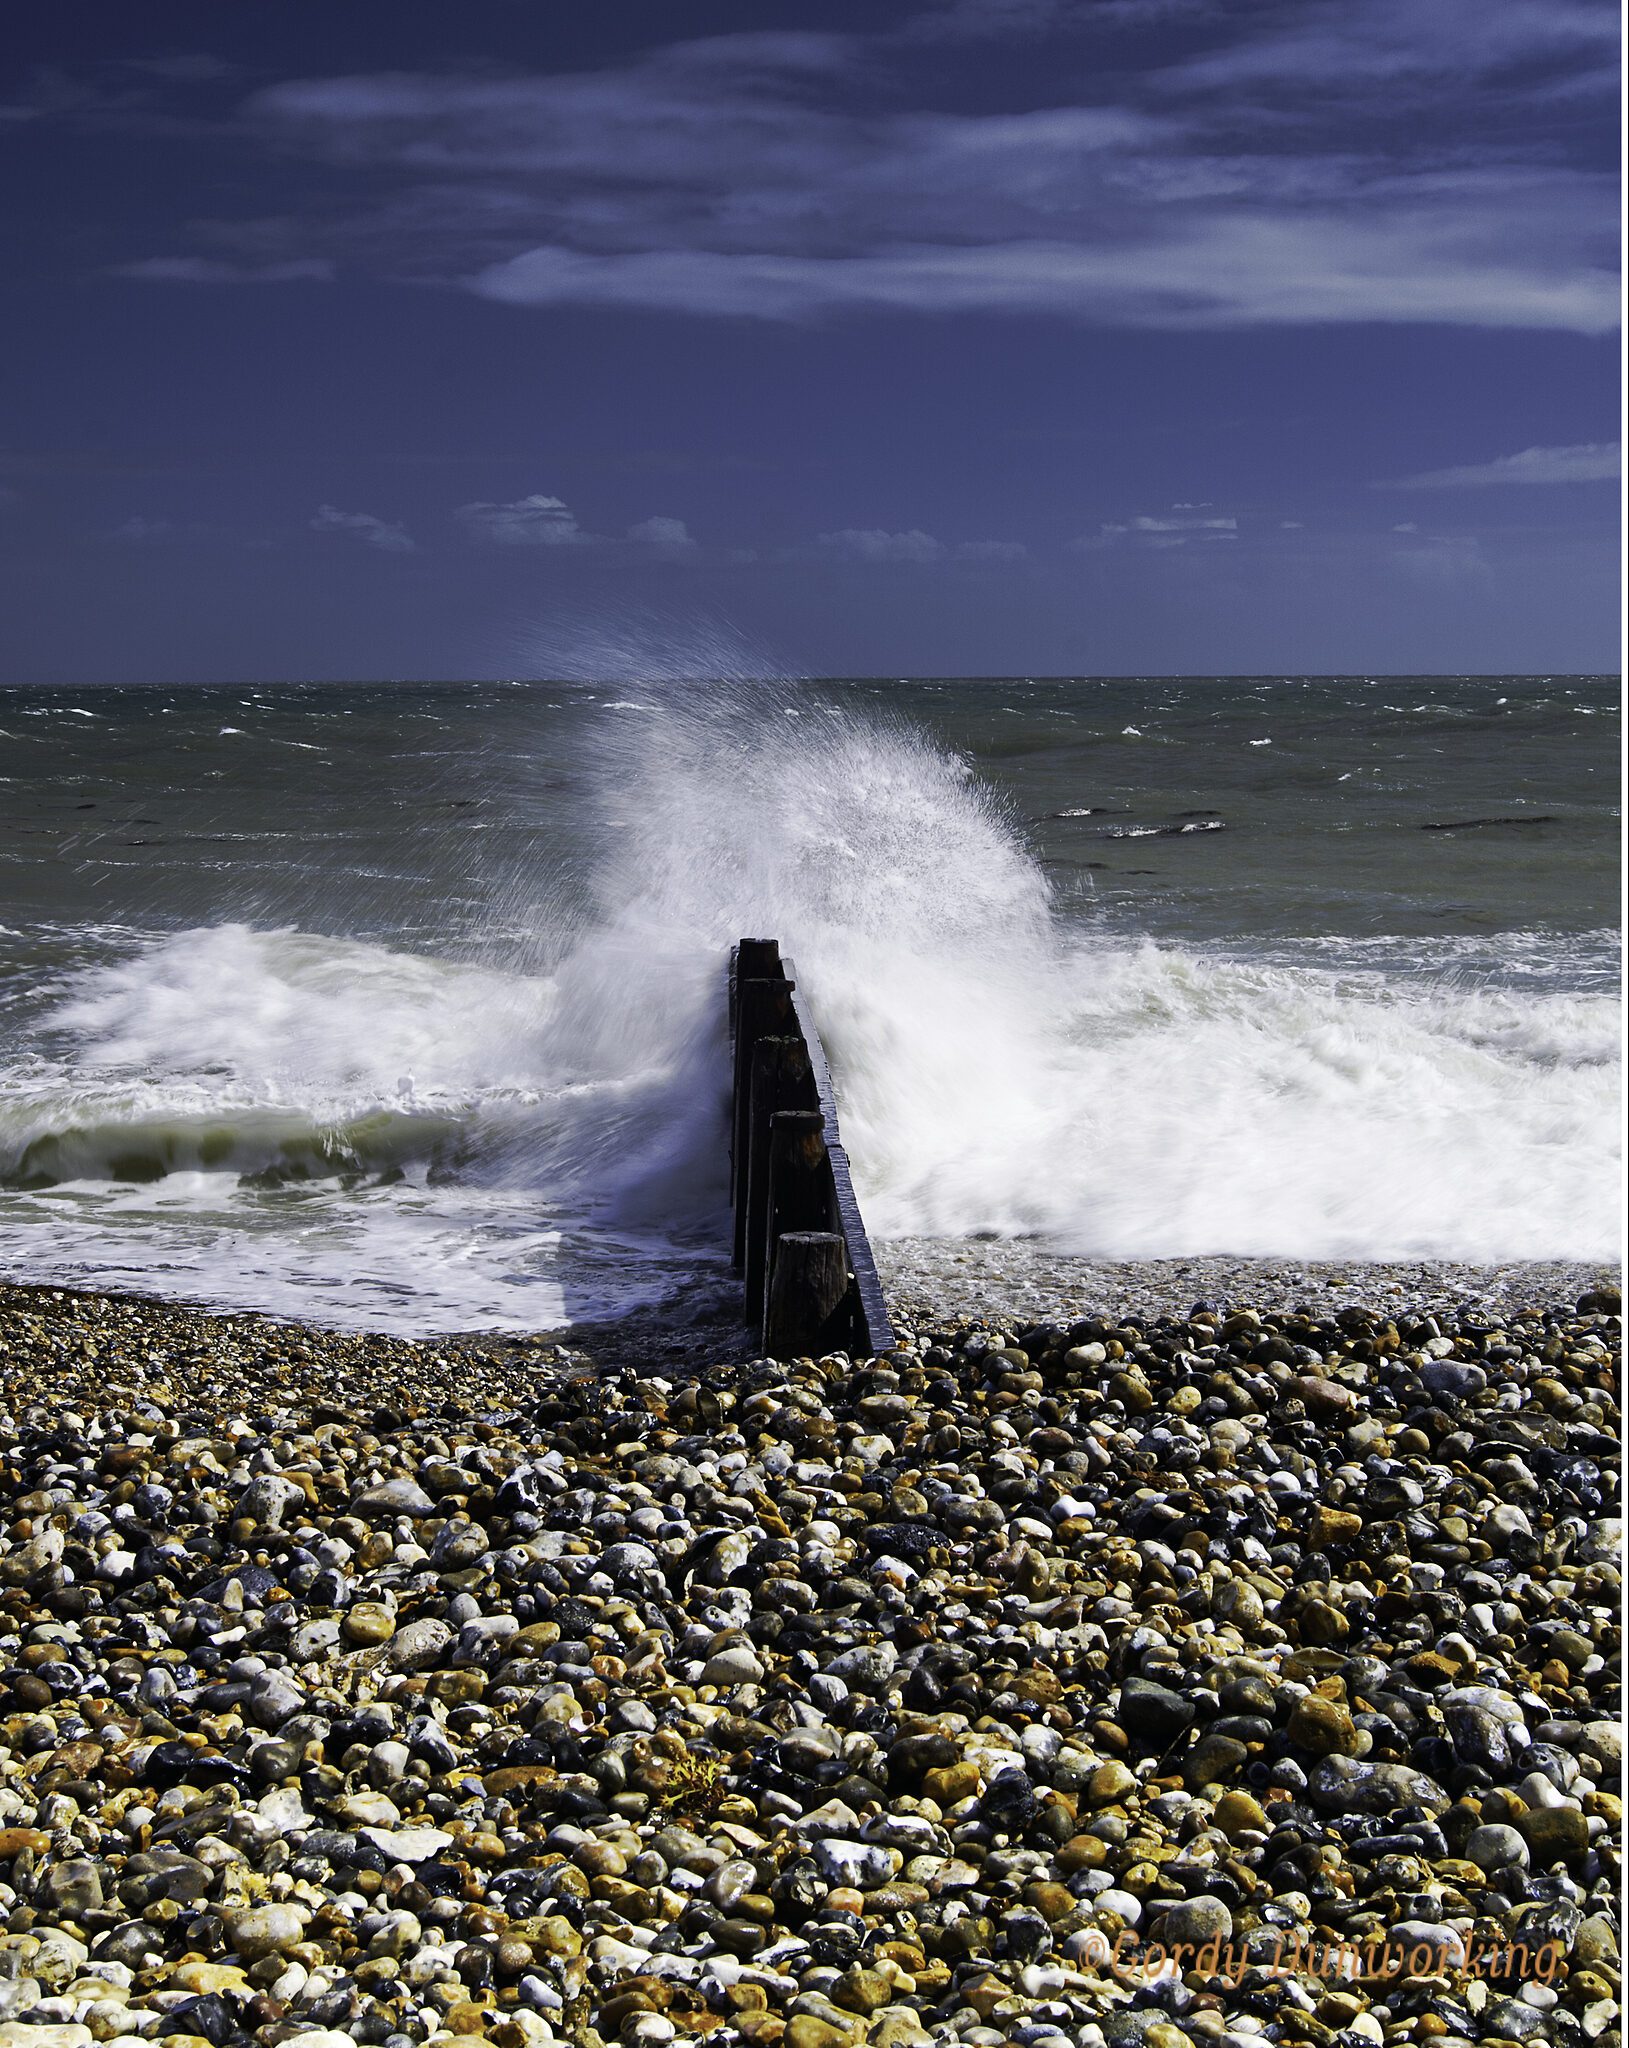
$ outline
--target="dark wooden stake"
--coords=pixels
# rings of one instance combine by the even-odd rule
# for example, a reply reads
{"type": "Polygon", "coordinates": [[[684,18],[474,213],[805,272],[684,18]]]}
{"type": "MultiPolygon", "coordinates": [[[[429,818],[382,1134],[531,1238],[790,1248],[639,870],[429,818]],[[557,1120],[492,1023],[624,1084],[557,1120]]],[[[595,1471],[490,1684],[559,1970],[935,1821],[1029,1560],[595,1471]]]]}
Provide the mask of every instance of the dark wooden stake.
{"type": "MultiPolygon", "coordinates": [[[[822,1113],[817,1110],[788,1110],[771,1116],[767,1179],[765,1270],[773,1285],[777,1245],[786,1233],[828,1232],[837,1220],[833,1212],[831,1180],[822,1113]]],[[[763,1324],[767,1337],[767,1310],[763,1324]]]]}
{"type": "Polygon", "coordinates": [[[822,1230],[832,1224],[831,1199],[822,1170],[828,1165],[823,1115],[816,1108],[777,1111],[771,1116],[768,1180],[768,1221],[775,1237],[787,1230],[822,1230]]]}
{"type": "Polygon", "coordinates": [[[776,1247],[764,1325],[765,1350],[774,1357],[817,1356],[846,1342],[845,1308],[849,1282],[846,1248],[841,1234],[822,1231],[793,1231],[782,1234],[776,1247]]]}
{"type": "Polygon", "coordinates": [[[778,942],[772,939],[742,939],[731,949],[729,973],[729,1029],[732,1047],[737,1037],[738,986],[741,981],[755,979],[783,979],[789,977],[781,962],[778,942]]]}
{"type": "Polygon", "coordinates": [[[748,939],[741,940],[735,950],[736,968],[739,979],[774,978],[783,972],[778,941],[771,939],[748,939]]]}

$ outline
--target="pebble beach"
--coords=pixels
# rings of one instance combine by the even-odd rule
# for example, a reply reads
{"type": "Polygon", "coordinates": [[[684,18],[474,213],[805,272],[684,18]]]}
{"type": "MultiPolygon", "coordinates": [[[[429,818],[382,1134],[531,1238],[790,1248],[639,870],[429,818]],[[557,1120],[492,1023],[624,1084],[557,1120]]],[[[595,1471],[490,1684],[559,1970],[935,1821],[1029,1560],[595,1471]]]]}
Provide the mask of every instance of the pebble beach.
{"type": "Polygon", "coordinates": [[[922,1252],[890,1255],[898,1346],[880,1359],[765,1360],[721,1327],[656,1318],[558,1337],[409,1341],[44,1287],[0,1287],[0,2035],[2,2048],[87,2048],[91,2042],[417,2044],[486,2036],[503,2048],[637,2048],[693,2039],[794,2048],[1231,2048],[1618,2042],[1620,1787],[1617,1285],[1574,1269],[1427,1270],[1008,1267],[970,1245],[959,1279],[922,1252]]]}

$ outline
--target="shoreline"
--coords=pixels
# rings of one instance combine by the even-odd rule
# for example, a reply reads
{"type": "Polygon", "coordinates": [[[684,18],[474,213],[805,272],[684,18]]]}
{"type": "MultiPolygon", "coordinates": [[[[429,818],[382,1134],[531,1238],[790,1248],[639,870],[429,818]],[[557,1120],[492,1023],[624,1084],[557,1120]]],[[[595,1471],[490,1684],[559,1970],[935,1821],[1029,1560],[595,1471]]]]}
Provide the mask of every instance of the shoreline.
{"type": "MultiPolygon", "coordinates": [[[[1322,1261],[1230,1254],[1120,1260],[1062,1252],[1047,1240],[906,1238],[871,1240],[889,1309],[910,1328],[967,1322],[1008,1327],[1097,1316],[1140,1319],[1182,1318],[1197,1306],[1225,1313],[1243,1306],[1265,1315],[1302,1311],[1326,1317],[1345,1307],[1373,1308],[1396,1314],[1571,1307],[1584,1295],[1621,1286],[1622,1269],[1611,1261],[1414,1259],[1322,1261]]],[[[705,1350],[721,1362],[753,1356],[752,1342],[740,1324],[736,1287],[703,1277],[618,1315],[524,1329],[478,1327],[422,1334],[319,1322],[254,1308],[66,1280],[14,1280],[0,1274],[0,1302],[25,1297],[125,1304],[143,1310],[257,1324],[321,1338],[362,1338],[435,1351],[632,1356],[642,1348],[668,1360],[705,1350]]]]}
{"type": "Polygon", "coordinates": [[[1041,1320],[1069,1312],[1183,1316],[1198,1303],[1225,1310],[1236,1305],[1280,1313],[1304,1306],[1320,1316],[1352,1304],[1413,1311],[1479,1306],[1491,1309],[1570,1302],[1601,1286],[1621,1286],[1621,1269],[1609,1261],[1399,1259],[1334,1261],[1220,1254],[1173,1258],[1118,1260],[1062,1252],[1044,1240],[918,1239],[874,1240],[877,1263],[889,1299],[930,1305],[941,1313],[971,1311],[1041,1320]]]}

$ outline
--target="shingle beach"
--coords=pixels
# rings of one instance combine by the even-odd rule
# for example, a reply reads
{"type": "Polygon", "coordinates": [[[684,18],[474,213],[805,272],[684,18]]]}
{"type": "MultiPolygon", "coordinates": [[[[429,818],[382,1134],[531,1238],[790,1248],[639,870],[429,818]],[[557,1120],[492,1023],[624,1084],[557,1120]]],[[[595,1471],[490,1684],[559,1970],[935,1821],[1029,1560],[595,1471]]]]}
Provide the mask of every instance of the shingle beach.
{"type": "Polygon", "coordinates": [[[713,1329],[644,1323],[560,1340],[411,1342],[42,1287],[0,1291],[0,2048],[87,2048],[91,2042],[414,2044],[486,2036],[503,2048],[689,2041],[803,2048],[1232,2048],[1617,2042],[1620,1789],[1617,1287],[1571,1273],[1289,1272],[1245,1306],[1246,1272],[1030,1271],[1003,1304],[989,1270],[943,1285],[895,1260],[898,1349],[875,1361],[755,1359],[713,1329]]]}

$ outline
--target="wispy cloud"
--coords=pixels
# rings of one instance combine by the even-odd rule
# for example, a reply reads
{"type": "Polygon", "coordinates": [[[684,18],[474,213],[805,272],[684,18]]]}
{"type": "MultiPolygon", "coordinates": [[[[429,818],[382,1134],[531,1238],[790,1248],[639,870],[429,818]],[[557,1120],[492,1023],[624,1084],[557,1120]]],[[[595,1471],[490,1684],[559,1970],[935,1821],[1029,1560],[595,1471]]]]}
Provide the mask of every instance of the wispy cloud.
{"type": "Polygon", "coordinates": [[[1074,10],[1069,0],[949,0],[949,4],[928,7],[909,21],[902,32],[905,40],[924,43],[967,43],[1048,36],[1067,24],[1074,10]]]}
{"type": "Polygon", "coordinates": [[[1414,584],[1445,591],[1487,590],[1494,584],[1494,573],[1476,536],[1418,534],[1411,528],[1389,555],[1392,567],[1414,584]]]}
{"type": "Polygon", "coordinates": [[[1600,442],[1553,446],[1536,446],[1485,462],[1437,469],[1377,484],[1375,489],[1422,490],[1474,488],[1502,485],[1546,485],[1615,480],[1622,474],[1621,444],[1600,442]]]}
{"type": "Polygon", "coordinates": [[[327,282],[333,279],[335,267],[331,260],[321,257],[294,258],[286,261],[258,264],[195,256],[154,257],[112,267],[111,274],[139,281],[207,285],[238,284],[284,284],[294,282],[327,282]]]}
{"type": "Polygon", "coordinates": [[[830,554],[847,559],[874,563],[887,562],[927,563],[941,559],[946,552],[943,543],[920,529],[892,532],[881,529],[845,529],[819,534],[816,545],[830,554]]]}
{"type": "Polygon", "coordinates": [[[1236,535],[1238,522],[1233,516],[1198,516],[1189,511],[1187,516],[1182,516],[1187,508],[1174,507],[1172,516],[1138,516],[1129,523],[1133,532],[1165,534],[1194,532],[1213,535],[1221,534],[1236,535]]]}
{"type": "Polygon", "coordinates": [[[671,250],[608,255],[541,247],[491,267],[468,280],[480,295],[516,304],[604,306],[796,322],[838,312],[1047,314],[1135,326],[1195,329],[1277,324],[1436,322],[1606,332],[1616,321],[1616,292],[1606,275],[1589,276],[1562,263],[1514,265],[1475,245],[1485,225],[1472,210],[1421,205],[1356,218],[1311,214],[1292,219],[1239,216],[1173,225],[1163,239],[1097,246],[1039,241],[967,246],[911,245],[858,256],[819,257],[671,250]]]}
{"type": "Polygon", "coordinates": [[[1075,39],[1085,32],[1126,26],[1145,30],[1155,23],[1198,17],[1214,9],[1214,0],[946,0],[909,19],[898,34],[903,42],[962,42],[1075,39]]]}
{"type": "Polygon", "coordinates": [[[141,515],[133,515],[111,530],[109,537],[124,544],[140,546],[161,544],[176,538],[180,530],[171,519],[141,515]]]}
{"type": "Polygon", "coordinates": [[[960,542],[954,550],[955,558],[960,561],[1001,565],[1010,565],[1027,559],[1029,551],[1023,543],[991,539],[960,542]]]}
{"type": "Polygon", "coordinates": [[[1028,559],[1028,548],[1021,542],[996,539],[973,539],[949,545],[920,529],[897,531],[849,528],[817,535],[815,546],[826,557],[865,563],[893,563],[912,564],[953,563],[1009,566],[1028,559]]]}
{"type": "Polygon", "coordinates": [[[574,515],[561,499],[540,493],[506,503],[478,502],[458,507],[455,516],[473,537],[499,545],[557,547],[587,544],[594,538],[581,529],[574,515]]]}
{"type": "Polygon", "coordinates": [[[1152,548],[1181,548],[1193,540],[1212,542],[1233,542],[1239,538],[1238,522],[1235,516],[1210,513],[1201,508],[1178,505],[1165,515],[1139,515],[1122,520],[1102,522],[1096,531],[1080,535],[1069,544],[1073,552],[1088,553],[1126,543],[1152,548]]]}
{"type": "Polygon", "coordinates": [[[1499,97],[1537,92],[1580,80],[1590,84],[1613,60],[1618,31],[1616,8],[1596,0],[1434,0],[1424,7],[1415,0],[1291,0],[1252,11],[1241,33],[1169,67],[1160,74],[1164,89],[1292,96],[1302,117],[1312,121],[1354,101],[1366,107],[1376,85],[1407,102],[1429,95],[1445,81],[1491,80],[1499,97]]]}
{"type": "Polygon", "coordinates": [[[627,540],[633,544],[646,547],[665,557],[689,556],[695,553],[697,544],[684,521],[666,516],[653,516],[635,524],[628,529],[627,540]]]}
{"type": "Polygon", "coordinates": [[[318,533],[349,536],[383,552],[402,553],[415,551],[415,542],[403,527],[369,514],[346,512],[330,504],[323,504],[309,522],[311,530],[318,533]]]}
{"type": "Polygon", "coordinates": [[[870,313],[1047,315],[1103,325],[1166,328],[1424,322],[1606,333],[1616,320],[1614,179],[1589,154],[1616,101],[1606,85],[1616,12],[1585,0],[1283,0],[1183,16],[1186,54],[1171,62],[1128,33],[1148,0],[954,0],[895,30],[850,35],[771,31],[679,41],[603,71],[500,75],[385,73],[285,81],[249,96],[237,118],[249,143],[330,167],[335,204],[307,222],[202,223],[207,252],[126,267],[155,281],[234,283],[238,264],[268,281],[301,261],[437,282],[515,305],[608,307],[792,322],[870,313]],[[1052,89],[1002,113],[905,109],[900,92],[927,39],[1074,37],[1072,63],[1045,71],[1052,89]]]}
{"type": "Polygon", "coordinates": [[[698,560],[702,552],[683,519],[658,514],[629,525],[623,539],[590,531],[581,525],[575,513],[561,498],[540,492],[507,502],[475,502],[456,508],[453,516],[475,540],[502,547],[565,550],[593,549],[598,556],[637,555],[684,562],[698,560]]]}

